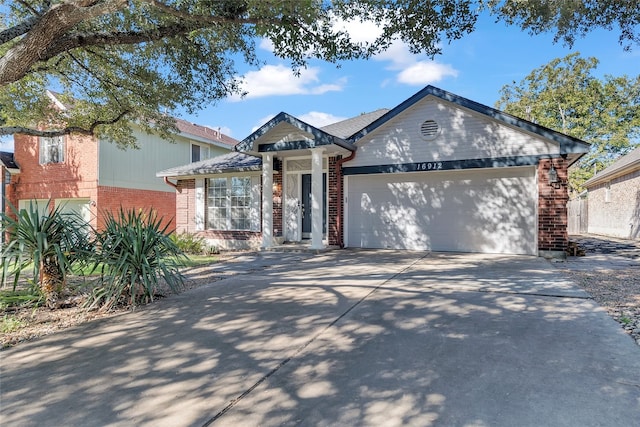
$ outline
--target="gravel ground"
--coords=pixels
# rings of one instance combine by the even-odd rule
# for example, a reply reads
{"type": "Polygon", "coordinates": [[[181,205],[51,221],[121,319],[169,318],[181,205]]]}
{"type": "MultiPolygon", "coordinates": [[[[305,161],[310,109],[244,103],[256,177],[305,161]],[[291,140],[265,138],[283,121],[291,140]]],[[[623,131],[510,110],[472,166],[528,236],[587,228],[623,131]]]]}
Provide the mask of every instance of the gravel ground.
{"type": "Polygon", "coordinates": [[[577,242],[579,247],[585,250],[585,257],[570,257],[566,263],[559,263],[558,267],[571,277],[573,281],[591,295],[596,302],[604,308],[613,319],[617,321],[626,332],[640,345],[640,240],[632,240],[609,238],[591,235],[571,236],[570,240],[577,242]]]}
{"type": "MultiPolygon", "coordinates": [[[[571,277],[573,281],[587,291],[632,337],[640,346],[640,242],[619,241],[621,250],[616,252],[616,245],[611,245],[611,240],[604,240],[593,237],[575,237],[571,238],[581,246],[586,249],[586,256],[577,263],[572,262],[558,263],[558,267],[571,277]],[[633,265],[609,269],[591,268],[589,261],[591,256],[603,253],[607,255],[621,256],[634,261],[633,265]]],[[[43,308],[8,311],[0,314],[6,318],[11,317],[23,325],[12,331],[0,334],[0,344],[2,348],[13,346],[27,340],[31,340],[96,318],[117,316],[127,310],[119,310],[106,313],[96,311],[88,312],[78,307],[81,299],[70,299],[67,307],[55,310],[43,308]]],[[[183,273],[185,277],[185,288],[190,289],[210,283],[232,273],[213,270],[208,266],[185,269],[183,273]]],[[[234,255],[222,256],[221,262],[233,262],[234,255]]]]}

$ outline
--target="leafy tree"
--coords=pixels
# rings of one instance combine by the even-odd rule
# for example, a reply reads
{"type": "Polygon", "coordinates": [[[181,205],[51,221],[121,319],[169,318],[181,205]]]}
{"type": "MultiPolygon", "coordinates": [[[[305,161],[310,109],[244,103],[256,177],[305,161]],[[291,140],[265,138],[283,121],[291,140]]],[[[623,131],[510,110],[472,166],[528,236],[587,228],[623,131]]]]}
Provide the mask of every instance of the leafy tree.
{"type": "Polygon", "coordinates": [[[582,184],[593,175],[594,170],[601,170],[617,157],[626,153],[640,142],[640,75],[633,77],[622,76],[616,77],[607,75],[602,80],[593,76],[593,72],[597,67],[599,61],[595,58],[582,58],[579,53],[574,53],[562,58],[554,59],[549,63],[533,71],[520,82],[503,86],[500,99],[496,104],[497,108],[547,127],[583,140],[592,144],[590,153],[582,158],[577,168],[573,168],[569,178],[571,187],[575,191],[582,191],[582,184]]]}
{"type": "Polygon", "coordinates": [[[137,123],[147,131],[156,130],[166,137],[174,129],[172,119],[165,114],[181,106],[189,112],[240,91],[236,68],[237,60],[257,67],[256,41],[262,38],[270,40],[277,56],[291,60],[293,70],[299,70],[312,57],[334,62],[355,58],[366,58],[387,48],[396,38],[406,42],[412,51],[434,55],[440,51],[441,41],[458,39],[473,30],[478,16],[484,10],[534,33],[555,30],[557,39],[569,44],[593,27],[620,27],[621,43],[638,44],[637,26],[640,10],[633,1],[563,1],[542,0],[525,2],[469,0],[67,0],[14,0],[0,7],[0,136],[15,133],[52,136],[73,133],[96,135],[125,146],[135,144],[130,125],[137,123]],[[368,45],[350,39],[349,33],[335,22],[373,21],[381,29],[380,36],[368,45]],[[53,110],[44,89],[54,87],[66,111],[53,110]],[[45,123],[47,131],[37,128],[45,123]]]}
{"type": "Polygon", "coordinates": [[[60,293],[64,290],[66,278],[74,263],[85,262],[91,258],[92,248],[86,231],[88,226],[78,214],[62,212],[63,206],[57,206],[51,211],[48,204],[42,213],[38,208],[37,203],[30,203],[29,208],[18,210],[12,206],[13,215],[0,212],[0,226],[9,239],[2,252],[2,280],[3,284],[10,273],[14,276],[14,290],[24,269],[31,267],[34,282],[38,283],[49,307],[55,308],[60,293]]]}

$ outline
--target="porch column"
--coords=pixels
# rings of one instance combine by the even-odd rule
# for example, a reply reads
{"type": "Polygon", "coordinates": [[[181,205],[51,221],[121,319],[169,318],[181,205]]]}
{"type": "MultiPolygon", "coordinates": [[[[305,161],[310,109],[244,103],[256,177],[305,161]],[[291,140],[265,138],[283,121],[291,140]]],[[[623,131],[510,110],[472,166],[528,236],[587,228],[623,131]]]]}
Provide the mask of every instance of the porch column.
{"type": "Polygon", "coordinates": [[[263,167],[262,168],[262,248],[266,249],[271,247],[273,244],[273,154],[264,154],[262,158],[263,167]]]}
{"type": "Polygon", "coordinates": [[[323,191],[322,172],[323,159],[322,155],[324,150],[323,148],[311,148],[312,156],[311,199],[312,211],[311,244],[311,249],[320,249],[325,248],[322,241],[323,221],[323,202],[322,197],[323,191]]]}

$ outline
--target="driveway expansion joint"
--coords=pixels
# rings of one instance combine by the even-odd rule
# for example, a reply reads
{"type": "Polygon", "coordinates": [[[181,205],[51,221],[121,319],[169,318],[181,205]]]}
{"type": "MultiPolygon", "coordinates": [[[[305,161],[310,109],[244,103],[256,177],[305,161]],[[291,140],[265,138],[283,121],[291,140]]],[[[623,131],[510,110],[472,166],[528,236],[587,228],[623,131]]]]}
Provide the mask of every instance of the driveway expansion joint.
{"type": "Polygon", "coordinates": [[[288,363],[300,354],[310,345],[363,302],[387,283],[405,272],[414,266],[414,265],[430,255],[429,252],[412,261],[411,263],[382,281],[369,292],[357,301],[320,331],[314,335],[306,342],[302,344],[294,351],[292,355],[282,360],[279,364],[253,384],[253,385],[228,403],[225,407],[210,419],[203,424],[202,427],[209,427],[246,397],[254,390],[277,372],[288,363]]]}

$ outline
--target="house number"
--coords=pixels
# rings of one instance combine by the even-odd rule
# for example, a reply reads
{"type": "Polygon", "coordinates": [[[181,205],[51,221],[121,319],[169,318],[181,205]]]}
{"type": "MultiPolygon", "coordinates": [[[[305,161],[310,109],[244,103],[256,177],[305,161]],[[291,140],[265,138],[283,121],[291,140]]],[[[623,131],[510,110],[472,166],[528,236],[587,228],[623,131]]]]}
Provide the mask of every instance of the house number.
{"type": "Polygon", "coordinates": [[[421,163],[417,163],[417,169],[418,171],[437,170],[441,170],[442,168],[442,162],[425,162],[421,163]]]}

